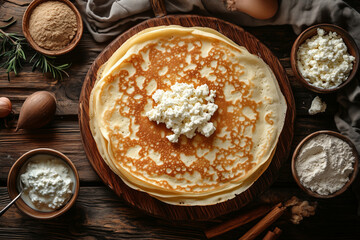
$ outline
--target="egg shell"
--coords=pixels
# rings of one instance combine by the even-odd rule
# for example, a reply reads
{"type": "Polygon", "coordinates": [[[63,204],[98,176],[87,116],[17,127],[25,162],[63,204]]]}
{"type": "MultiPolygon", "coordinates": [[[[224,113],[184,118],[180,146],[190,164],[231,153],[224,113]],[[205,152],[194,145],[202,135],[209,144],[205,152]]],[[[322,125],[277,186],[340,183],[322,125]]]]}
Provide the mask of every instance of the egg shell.
{"type": "Polygon", "coordinates": [[[243,12],[254,18],[261,19],[261,20],[268,19],[274,16],[276,13],[278,9],[278,1],[276,0],[235,0],[232,5],[231,8],[232,9],[243,12]]]}
{"type": "Polygon", "coordinates": [[[12,104],[10,100],[8,98],[4,97],[0,97],[0,118],[2,118],[6,117],[11,113],[12,109],[12,104]]]}

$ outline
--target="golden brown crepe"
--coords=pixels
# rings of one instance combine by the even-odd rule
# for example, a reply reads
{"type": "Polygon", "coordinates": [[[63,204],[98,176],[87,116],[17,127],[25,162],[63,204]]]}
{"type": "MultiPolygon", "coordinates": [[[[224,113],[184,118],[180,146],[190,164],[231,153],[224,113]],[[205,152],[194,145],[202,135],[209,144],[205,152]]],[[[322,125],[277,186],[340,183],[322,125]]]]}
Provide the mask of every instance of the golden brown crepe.
{"type": "Polygon", "coordinates": [[[267,64],[261,59],[214,30],[206,28],[188,28],[177,26],[162,26],[145,30],[132,37],[119,48],[108,61],[99,79],[95,84],[90,97],[90,126],[99,151],[104,160],[115,173],[129,186],[137,190],[146,192],[156,198],[169,204],[200,205],[211,205],[233,198],[250,187],[268,167],[274,154],[277,142],[284,123],[286,111],[286,103],[273,73],[267,64]],[[198,134],[191,139],[181,136],[178,143],[171,143],[165,136],[172,133],[164,125],[149,120],[145,114],[155,105],[151,95],[158,89],[169,90],[176,82],[192,84],[196,87],[206,83],[211,90],[216,90],[215,103],[219,108],[211,120],[216,127],[216,132],[209,137],[198,134]]]}

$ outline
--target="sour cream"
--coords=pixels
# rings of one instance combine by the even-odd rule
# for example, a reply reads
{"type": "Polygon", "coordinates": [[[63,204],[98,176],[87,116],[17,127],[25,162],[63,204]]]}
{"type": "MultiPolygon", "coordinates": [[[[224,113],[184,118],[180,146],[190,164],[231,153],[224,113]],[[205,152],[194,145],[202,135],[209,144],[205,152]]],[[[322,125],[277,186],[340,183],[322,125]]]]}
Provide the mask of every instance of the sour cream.
{"type": "Polygon", "coordinates": [[[21,197],[25,203],[35,210],[46,212],[51,212],[65,205],[71,197],[75,189],[75,176],[73,172],[66,162],[55,156],[46,154],[37,154],[30,158],[21,171],[20,180],[23,185],[24,191],[21,197]]]}

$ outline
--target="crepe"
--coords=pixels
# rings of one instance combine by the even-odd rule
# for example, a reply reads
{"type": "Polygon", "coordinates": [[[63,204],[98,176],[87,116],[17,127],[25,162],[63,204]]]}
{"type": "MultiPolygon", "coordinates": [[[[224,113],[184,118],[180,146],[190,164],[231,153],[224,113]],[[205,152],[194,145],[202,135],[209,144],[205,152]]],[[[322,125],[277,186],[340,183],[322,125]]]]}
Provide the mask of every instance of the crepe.
{"type": "Polygon", "coordinates": [[[177,26],[163,26],[147,29],[137,34],[124,43],[107,62],[91,93],[89,108],[91,130],[101,156],[111,169],[130,187],[145,192],[166,203],[178,205],[211,205],[231,199],[246,190],[257,180],[270,164],[275,151],[278,139],[283,127],[286,113],[286,103],[273,73],[267,64],[259,57],[249,53],[246,48],[239,46],[224,36],[214,30],[206,28],[188,28],[177,26]],[[155,106],[152,95],[158,88],[166,91],[176,83],[185,83],[192,84],[196,87],[206,83],[211,90],[216,90],[215,104],[219,107],[211,119],[217,130],[209,137],[198,134],[190,139],[180,135],[179,143],[171,143],[164,137],[172,133],[163,125],[149,120],[145,114],[155,106]]]}

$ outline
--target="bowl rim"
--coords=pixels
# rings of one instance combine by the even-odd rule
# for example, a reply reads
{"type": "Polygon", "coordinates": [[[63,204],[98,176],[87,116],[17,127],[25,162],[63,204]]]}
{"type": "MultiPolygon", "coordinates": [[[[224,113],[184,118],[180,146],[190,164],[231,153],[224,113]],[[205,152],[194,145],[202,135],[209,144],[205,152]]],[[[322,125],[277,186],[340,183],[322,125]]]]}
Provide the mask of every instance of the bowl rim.
{"type": "Polygon", "coordinates": [[[355,41],[349,33],[344,29],[334,24],[324,23],[320,23],[322,24],[317,24],[309,27],[300,33],[292,45],[290,57],[292,71],[294,72],[296,78],[301,82],[303,86],[312,91],[318,93],[323,93],[323,94],[335,92],[343,88],[351,82],[354,77],[355,77],[359,67],[360,58],[359,49],[355,41]],[[317,86],[312,85],[305,80],[298,69],[297,62],[297,51],[300,45],[308,39],[315,35],[316,35],[316,28],[323,28],[326,32],[331,31],[335,32],[341,36],[348,49],[348,53],[350,54],[350,51],[354,51],[355,60],[353,64],[353,68],[350,73],[346,80],[336,87],[327,89],[323,88],[315,87],[317,86]],[[304,38],[307,33],[313,31],[315,32],[308,37],[304,38]]]}
{"type": "Polygon", "coordinates": [[[56,56],[65,54],[73,50],[78,44],[82,36],[83,32],[83,23],[81,15],[78,10],[73,3],[68,0],[33,0],[26,9],[23,15],[22,22],[22,30],[25,37],[27,41],[33,49],[37,51],[46,55],[52,56],[56,56]],[[57,50],[53,50],[45,49],[41,47],[33,40],[29,31],[29,22],[32,11],[39,5],[48,1],[56,1],[64,3],[72,9],[76,16],[77,24],[77,29],[76,33],[73,38],[68,45],[61,49],[57,50]]]}
{"type": "Polygon", "coordinates": [[[324,199],[336,197],[346,191],[355,179],[358,173],[359,155],[353,142],[346,136],[334,131],[328,130],[321,130],[312,133],[306,136],[297,146],[292,156],[291,163],[291,169],[293,177],[298,186],[305,192],[311,196],[318,198],[322,198],[324,199]],[[304,144],[313,138],[321,134],[325,134],[334,136],[344,141],[349,144],[352,150],[355,160],[353,165],[354,169],[352,173],[349,175],[349,179],[345,185],[340,189],[332,194],[326,195],[322,195],[315,192],[309,189],[302,185],[298,176],[295,166],[296,159],[300,151],[304,144]]]}
{"type": "Polygon", "coordinates": [[[75,187],[72,196],[64,206],[54,211],[48,212],[44,212],[38,211],[34,209],[29,206],[23,201],[21,197],[14,203],[20,211],[29,216],[38,219],[51,219],[57,217],[61,215],[70,209],[75,203],[79,193],[80,183],[78,171],[72,161],[65,155],[59,151],[49,148],[38,148],[29,151],[25,153],[16,160],[13,164],[9,172],[7,180],[7,186],[9,197],[13,200],[19,193],[17,186],[18,173],[27,161],[31,157],[38,154],[46,154],[56,156],[62,160],[70,167],[74,174],[75,180],[75,187]]]}

